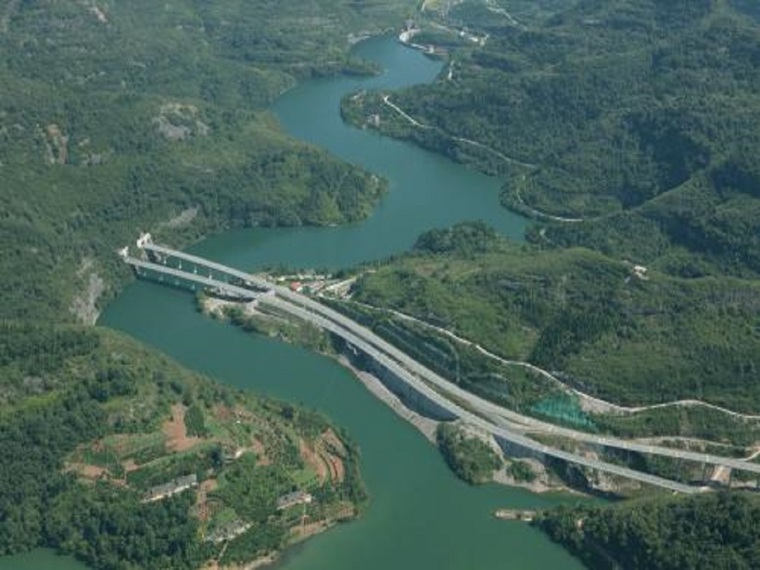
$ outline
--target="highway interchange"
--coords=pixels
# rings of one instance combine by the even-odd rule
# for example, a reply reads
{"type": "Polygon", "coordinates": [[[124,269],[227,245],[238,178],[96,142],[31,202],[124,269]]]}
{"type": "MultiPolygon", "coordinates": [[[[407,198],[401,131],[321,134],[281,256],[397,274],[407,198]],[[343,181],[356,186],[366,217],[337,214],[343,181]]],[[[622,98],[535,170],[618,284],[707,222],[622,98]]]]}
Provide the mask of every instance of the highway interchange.
{"type": "Polygon", "coordinates": [[[595,435],[555,425],[514,412],[462,389],[424,366],[368,329],[337,311],[305,295],[274,284],[267,280],[206,259],[152,243],[149,236],[138,241],[138,248],[165,262],[169,257],[193,266],[193,272],[129,256],[126,251],[121,253],[125,261],[140,270],[150,270],[176,278],[188,280],[214,291],[242,300],[255,300],[259,304],[277,309],[333,333],[367,355],[402,381],[411,389],[450,414],[451,419],[457,418],[479,428],[501,440],[536,453],[681,493],[697,493],[705,488],[681,483],[549,446],[530,438],[526,434],[548,434],[588,444],[668,457],[673,459],[726,467],[760,474],[760,464],[720,456],[640,443],[619,438],[595,435]]]}

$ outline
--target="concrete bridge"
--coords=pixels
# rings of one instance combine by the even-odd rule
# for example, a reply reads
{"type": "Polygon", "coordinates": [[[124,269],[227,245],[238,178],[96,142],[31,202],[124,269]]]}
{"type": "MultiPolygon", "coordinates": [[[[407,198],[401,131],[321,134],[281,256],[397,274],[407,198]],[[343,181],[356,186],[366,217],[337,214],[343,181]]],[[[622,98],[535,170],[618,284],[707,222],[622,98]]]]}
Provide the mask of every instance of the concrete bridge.
{"type": "Polygon", "coordinates": [[[191,274],[185,271],[157,263],[128,256],[123,257],[125,262],[132,266],[139,275],[144,275],[148,272],[153,272],[158,275],[164,275],[175,278],[175,283],[179,284],[180,281],[186,281],[198,285],[213,294],[228,298],[244,301],[248,301],[256,299],[259,294],[245,288],[216,280],[211,277],[207,277],[196,273],[191,274]]]}
{"type": "Polygon", "coordinates": [[[541,443],[527,436],[531,433],[550,434],[592,445],[666,457],[751,472],[760,475],[760,465],[737,459],[634,442],[618,438],[595,435],[553,425],[509,410],[464,390],[425,367],[371,331],[340,313],[306,296],[258,277],[212,261],[153,243],[148,234],[137,241],[138,248],[147,259],[132,257],[127,248],[121,252],[122,258],[138,271],[150,271],[194,283],[215,294],[247,301],[255,299],[263,305],[272,307],[331,332],[366,354],[430,403],[448,412],[452,418],[459,418],[492,434],[497,440],[521,447],[532,452],[683,493],[693,493],[704,489],[568,452],[541,443]],[[183,262],[193,270],[181,269],[183,262]],[[172,259],[179,267],[171,267],[172,259]]]}

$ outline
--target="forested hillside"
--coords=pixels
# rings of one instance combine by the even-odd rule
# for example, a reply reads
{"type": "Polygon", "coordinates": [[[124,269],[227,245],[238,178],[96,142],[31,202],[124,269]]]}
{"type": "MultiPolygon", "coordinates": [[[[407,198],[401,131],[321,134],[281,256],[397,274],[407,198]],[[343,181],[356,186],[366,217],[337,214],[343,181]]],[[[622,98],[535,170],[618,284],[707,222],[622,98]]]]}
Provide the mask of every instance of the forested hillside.
{"type": "Polygon", "coordinates": [[[385,188],[382,181],[315,148],[290,140],[265,106],[299,79],[321,74],[374,72],[371,66],[348,57],[351,40],[399,24],[414,7],[409,2],[245,1],[214,3],[187,0],[116,2],[108,0],[4,1],[0,7],[0,361],[0,438],[4,452],[0,467],[0,555],[46,545],[77,556],[94,568],[196,568],[224,550],[221,564],[245,563],[298,539],[302,514],[327,525],[355,515],[364,498],[354,448],[319,415],[231,390],[194,375],[121,335],[75,323],[93,324],[99,310],[131,276],[114,253],[147,229],[180,245],[230,226],[328,224],[356,220],[366,216],[385,188]],[[308,492],[311,502],[290,505],[277,500],[293,491],[308,492]]]}
{"type": "Polygon", "coordinates": [[[367,65],[348,58],[349,33],[374,32],[402,21],[409,2],[335,4],[331,2],[229,2],[214,4],[184,0],[165,2],[5,2],[0,10],[0,146],[0,172],[3,180],[0,267],[3,283],[0,316],[74,320],[73,307],[85,321],[94,315],[71,302],[78,295],[108,298],[129,273],[114,260],[113,251],[134,240],[140,229],[173,234],[179,243],[228,226],[324,224],[355,220],[366,216],[384,188],[381,180],[285,136],[264,106],[301,77],[343,71],[369,72],[367,65]]]}
{"type": "Polygon", "coordinates": [[[561,507],[541,517],[536,523],[555,540],[570,549],[591,568],[612,568],[650,570],[720,569],[749,570],[760,566],[760,533],[756,521],[760,513],[760,502],[753,496],[721,493],[677,499],[663,498],[633,501],[610,507],[561,507]]]}
{"type": "Polygon", "coordinates": [[[399,309],[446,326],[506,358],[521,359],[551,370],[576,389],[625,405],[662,403],[682,399],[699,399],[750,413],[758,411],[756,355],[760,331],[756,278],[760,269],[760,184],[755,157],[759,132],[760,26],[752,3],[719,0],[681,1],[629,0],[522,3],[500,3],[471,0],[434,12],[434,22],[423,22],[413,42],[444,46],[449,65],[436,82],[389,95],[395,108],[384,101],[385,93],[370,93],[343,101],[344,116],[360,124],[372,112],[380,118],[364,124],[416,142],[504,178],[504,204],[536,218],[527,235],[536,249],[481,252],[441,248],[440,239],[467,239],[462,231],[425,237],[434,258],[420,262],[419,256],[395,261],[358,283],[359,299],[399,309]]]}
{"type": "MultiPolygon", "coordinates": [[[[758,385],[760,326],[756,300],[760,298],[760,286],[751,280],[710,277],[687,279],[637,267],[582,248],[548,249],[512,244],[478,222],[429,232],[420,236],[413,252],[379,265],[364,273],[354,286],[353,303],[343,304],[343,310],[360,311],[363,304],[399,311],[467,339],[505,359],[532,363],[553,373],[570,387],[619,404],[637,406],[693,398],[752,414],[760,407],[758,385]]],[[[380,311],[361,317],[398,344],[409,335],[429,351],[429,364],[469,389],[514,408],[531,413],[541,412],[544,404],[556,398],[556,387],[517,368],[503,368],[487,362],[475,351],[380,311]]],[[[622,435],[687,435],[751,443],[758,427],[703,410],[683,413],[670,409],[638,422],[624,417],[596,418],[595,423],[619,430],[622,435]]]]}
{"type": "Polygon", "coordinates": [[[278,508],[277,499],[296,489],[310,492],[314,499],[307,509],[311,520],[331,522],[356,515],[364,500],[355,449],[337,435],[322,416],[224,387],[190,373],[135,342],[102,328],[0,323],[0,389],[2,393],[0,480],[0,555],[46,545],[80,557],[95,568],[196,568],[220,553],[223,544],[214,537],[232,533],[222,563],[248,562],[260,554],[276,551],[297,537],[293,530],[301,520],[303,509],[278,508]],[[166,492],[174,480],[191,476],[202,491],[166,492]],[[324,460],[340,464],[340,474],[321,475],[324,460]],[[307,461],[298,449],[318,449],[307,461]]]}
{"type": "MultiPolygon", "coordinates": [[[[554,15],[520,19],[522,2],[510,13],[511,4],[471,1],[458,4],[441,17],[441,24],[424,27],[414,41],[451,41],[450,70],[435,83],[392,95],[395,103],[426,128],[414,127],[377,98],[366,97],[364,111],[381,113],[380,129],[508,177],[503,198],[507,206],[534,216],[549,226],[544,233],[532,237],[549,245],[584,245],[612,255],[658,266],[669,273],[686,276],[720,273],[755,276],[760,269],[760,199],[755,154],[760,124],[757,114],[760,79],[760,28],[753,3],[722,0],[624,0],[553,3],[554,15]],[[484,42],[461,41],[455,31],[463,28],[484,42]],[[550,217],[587,220],[583,223],[549,223],[550,217]]],[[[346,113],[362,121],[363,110],[349,109],[346,113]]]]}
{"type": "MultiPolygon", "coordinates": [[[[623,411],[565,393],[525,363],[548,370],[567,387],[630,406],[698,399],[756,415],[760,409],[758,385],[760,237],[760,180],[756,152],[760,130],[760,8],[749,0],[566,0],[548,1],[467,0],[457,3],[435,3],[411,41],[436,48],[448,61],[438,81],[396,93],[367,93],[343,102],[343,115],[356,124],[401,137],[503,178],[503,204],[536,220],[528,231],[529,246],[508,245],[478,224],[427,233],[419,239],[415,252],[364,271],[346,309],[392,341],[416,351],[428,365],[469,389],[507,406],[585,430],[611,432],[624,437],[655,436],[656,443],[689,446],[696,440],[669,441],[661,436],[682,436],[747,446],[738,453],[744,457],[759,441],[757,421],[704,406],[676,405],[623,411]],[[484,357],[484,349],[503,359],[484,357]]],[[[556,509],[539,519],[539,526],[593,568],[752,568],[759,567],[758,504],[751,494],[658,498],[615,505],[556,509]]],[[[680,479],[681,466],[638,457],[635,467],[680,479]]],[[[705,475],[690,473],[680,480],[696,480],[705,475]]]]}

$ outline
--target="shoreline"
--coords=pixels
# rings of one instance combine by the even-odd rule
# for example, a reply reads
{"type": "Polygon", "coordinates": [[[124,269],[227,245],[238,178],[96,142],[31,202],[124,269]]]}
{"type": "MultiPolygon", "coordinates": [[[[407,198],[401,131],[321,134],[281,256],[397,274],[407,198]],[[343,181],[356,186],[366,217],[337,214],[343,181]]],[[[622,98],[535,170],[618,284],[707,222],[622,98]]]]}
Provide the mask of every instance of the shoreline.
{"type": "MultiPolygon", "coordinates": [[[[438,449],[437,436],[437,428],[441,422],[427,417],[406,406],[399,397],[386,387],[376,375],[358,368],[352,364],[347,357],[341,354],[321,352],[316,352],[330,358],[347,370],[376,398],[392,410],[396,415],[419,431],[428,442],[438,449]]],[[[519,488],[538,495],[553,493],[566,493],[575,495],[579,492],[563,484],[551,484],[545,465],[535,460],[520,460],[529,462],[538,476],[531,482],[515,480],[508,472],[508,466],[504,465],[493,473],[491,479],[487,482],[514,488],[519,488]]],[[[272,317],[264,313],[257,313],[254,305],[207,297],[201,304],[201,311],[208,316],[225,320],[232,324],[222,310],[228,306],[241,306],[248,317],[256,314],[267,317],[272,317]]],[[[511,461],[519,461],[508,457],[492,438],[487,444],[498,449],[501,457],[511,461]]],[[[287,339],[285,342],[293,343],[287,339]]]]}
{"type": "Polygon", "coordinates": [[[358,369],[349,362],[348,358],[342,355],[337,355],[336,360],[339,364],[351,372],[366,388],[372,395],[385,404],[401,418],[409,423],[414,427],[431,443],[437,447],[436,440],[436,431],[440,422],[426,417],[410,409],[374,375],[368,372],[358,369]]]}
{"type": "MultiPolygon", "coordinates": [[[[351,372],[366,388],[372,395],[385,404],[402,419],[406,421],[419,431],[434,447],[438,449],[436,434],[437,428],[441,422],[428,418],[410,409],[374,375],[368,372],[360,370],[351,364],[345,356],[338,355],[335,360],[342,366],[351,372]]],[[[534,494],[539,495],[554,493],[565,493],[573,495],[584,495],[565,485],[551,485],[546,478],[539,475],[533,482],[525,482],[517,481],[507,473],[508,466],[504,466],[493,473],[492,479],[486,483],[489,483],[522,489],[534,494]]],[[[545,476],[546,468],[541,464],[539,470],[541,474],[545,476]]],[[[512,461],[504,452],[500,450],[501,456],[512,461]]],[[[531,463],[537,463],[534,459],[531,463]]]]}

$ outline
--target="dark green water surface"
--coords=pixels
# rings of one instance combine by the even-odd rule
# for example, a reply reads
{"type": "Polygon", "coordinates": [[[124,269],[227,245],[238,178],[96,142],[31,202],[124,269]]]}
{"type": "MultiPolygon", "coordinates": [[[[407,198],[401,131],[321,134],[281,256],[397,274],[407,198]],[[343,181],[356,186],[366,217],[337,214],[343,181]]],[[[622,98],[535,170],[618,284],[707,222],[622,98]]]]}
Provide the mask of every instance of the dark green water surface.
{"type": "MultiPolygon", "coordinates": [[[[474,488],[456,480],[437,452],[422,436],[371,395],[350,373],[331,360],[269,339],[253,336],[195,313],[192,295],[141,281],[128,287],[105,312],[99,324],[119,329],[159,349],[189,367],[230,384],[322,410],[354,437],[362,452],[361,468],[372,500],[364,518],[339,527],[289,551],[279,565],[289,570],[382,570],[577,569],[580,564],[525,523],[497,521],[491,513],[500,507],[535,508],[557,504],[562,500],[492,485],[474,488]]],[[[311,81],[287,92],[273,106],[288,133],[323,147],[390,180],[390,191],[368,221],[348,227],[234,231],[208,239],[192,248],[196,252],[246,270],[279,263],[304,267],[343,267],[397,253],[409,247],[421,231],[469,219],[483,219],[507,235],[520,240],[525,221],[499,207],[499,182],[412,146],[342,125],[338,106],[341,95],[365,88],[394,88],[433,80],[441,65],[403,47],[388,37],[365,42],[356,47],[357,54],[380,63],[388,70],[383,76],[366,80],[339,78],[311,81]]],[[[30,558],[5,558],[0,569],[80,568],[40,550],[30,558]]]]}
{"type": "Polygon", "coordinates": [[[521,241],[526,224],[525,219],[500,207],[499,198],[501,182],[411,145],[382,136],[372,131],[355,129],[342,123],[339,109],[340,97],[365,89],[393,90],[405,86],[432,81],[441,70],[441,63],[402,46],[392,38],[375,38],[359,44],[354,50],[357,55],[380,63],[387,70],[383,75],[369,79],[333,78],[308,81],[287,92],[274,103],[273,108],[284,127],[291,135],[327,149],[347,161],[358,164],[389,181],[389,190],[369,219],[357,224],[326,228],[265,229],[231,231],[209,239],[192,249],[197,252],[243,268],[251,268],[283,263],[304,268],[343,267],[378,259],[408,249],[420,233],[426,230],[468,220],[483,220],[510,237],[521,241]]]}

